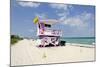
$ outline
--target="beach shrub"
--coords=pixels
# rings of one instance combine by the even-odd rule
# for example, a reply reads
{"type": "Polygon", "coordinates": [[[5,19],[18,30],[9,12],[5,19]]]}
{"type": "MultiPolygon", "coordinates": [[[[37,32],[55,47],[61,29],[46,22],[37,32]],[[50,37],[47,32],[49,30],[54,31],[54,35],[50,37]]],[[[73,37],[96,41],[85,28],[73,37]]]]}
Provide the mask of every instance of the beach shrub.
{"type": "Polygon", "coordinates": [[[13,45],[19,41],[19,40],[23,40],[23,38],[22,38],[17,35],[11,35],[11,44],[13,45]]]}
{"type": "Polygon", "coordinates": [[[11,39],[11,44],[14,44],[18,42],[18,40],[16,39],[11,39]]]}

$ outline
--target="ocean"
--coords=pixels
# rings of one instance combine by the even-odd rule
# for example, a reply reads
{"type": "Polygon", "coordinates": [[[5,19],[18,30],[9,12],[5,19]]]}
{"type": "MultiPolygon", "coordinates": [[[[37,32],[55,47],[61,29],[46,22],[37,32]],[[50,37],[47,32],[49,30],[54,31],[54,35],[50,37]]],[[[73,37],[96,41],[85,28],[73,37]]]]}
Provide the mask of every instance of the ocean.
{"type": "Polygon", "coordinates": [[[65,43],[72,43],[83,44],[94,45],[95,43],[95,37],[62,37],[59,39],[67,42],[65,43]]]}

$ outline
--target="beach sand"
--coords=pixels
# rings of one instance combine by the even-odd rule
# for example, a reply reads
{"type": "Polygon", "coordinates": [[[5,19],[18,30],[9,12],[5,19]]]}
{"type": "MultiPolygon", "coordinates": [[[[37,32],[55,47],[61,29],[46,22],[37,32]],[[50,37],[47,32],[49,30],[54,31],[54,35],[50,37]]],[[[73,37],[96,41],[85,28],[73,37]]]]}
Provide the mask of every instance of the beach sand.
{"type": "Polygon", "coordinates": [[[80,46],[77,44],[71,44],[70,46],[70,43],[66,43],[68,44],[65,46],[52,47],[40,48],[37,47],[33,44],[36,44],[35,41],[25,39],[21,41],[20,41],[14,45],[12,46],[11,47],[11,66],[26,65],[42,64],[55,63],[75,62],[86,61],[94,61],[95,59],[95,47],[86,47],[80,46]]]}

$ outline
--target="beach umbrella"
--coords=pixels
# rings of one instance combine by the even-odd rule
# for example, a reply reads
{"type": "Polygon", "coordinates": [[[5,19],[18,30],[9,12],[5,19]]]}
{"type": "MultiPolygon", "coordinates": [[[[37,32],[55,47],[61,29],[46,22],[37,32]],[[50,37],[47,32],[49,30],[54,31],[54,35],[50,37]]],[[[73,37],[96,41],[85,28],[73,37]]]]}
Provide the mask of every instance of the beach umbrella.
{"type": "Polygon", "coordinates": [[[39,21],[39,18],[37,17],[36,16],[33,20],[33,21],[36,25],[39,21]]]}

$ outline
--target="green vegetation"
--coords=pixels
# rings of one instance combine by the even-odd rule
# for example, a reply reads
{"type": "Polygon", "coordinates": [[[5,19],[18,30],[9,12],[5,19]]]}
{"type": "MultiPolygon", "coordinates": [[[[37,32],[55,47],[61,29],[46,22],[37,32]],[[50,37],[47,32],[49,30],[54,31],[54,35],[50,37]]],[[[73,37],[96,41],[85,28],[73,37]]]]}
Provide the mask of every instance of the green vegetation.
{"type": "Polygon", "coordinates": [[[16,35],[11,35],[11,44],[13,45],[19,41],[19,40],[23,40],[24,39],[16,35]]]}

